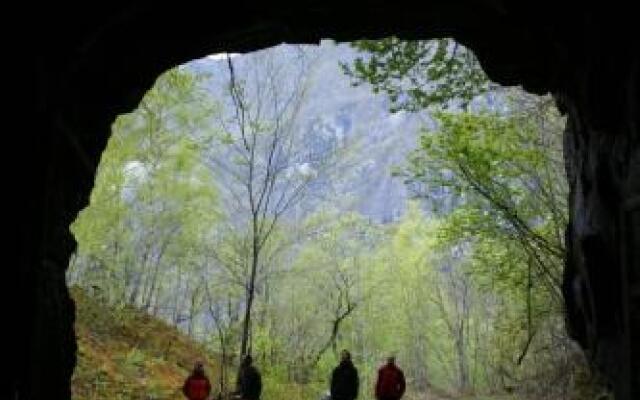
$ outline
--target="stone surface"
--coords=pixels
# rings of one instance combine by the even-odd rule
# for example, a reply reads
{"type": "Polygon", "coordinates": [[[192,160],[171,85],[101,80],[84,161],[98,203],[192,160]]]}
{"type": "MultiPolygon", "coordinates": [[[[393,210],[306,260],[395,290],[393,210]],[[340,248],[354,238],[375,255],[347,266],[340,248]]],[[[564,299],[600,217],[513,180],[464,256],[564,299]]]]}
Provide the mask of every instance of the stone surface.
{"type": "Polygon", "coordinates": [[[9,74],[4,76],[11,91],[4,95],[21,109],[6,116],[20,127],[8,137],[9,157],[4,157],[9,175],[10,221],[8,249],[18,264],[4,281],[20,291],[18,306],[9,303],[11,321],[8,328],[12,337],[3,342],[12,358],[10,399],[69,399],[69,381],[75,360],[75,340],[73,334],[73,306],[64,283],[64,270],[75,245],[67,226],[87,203],[99,158],[108,138],[110,125],[117,114],[131,110],[161,72],[179,63],[222,51],[249,51],[284,42],[315,43],[326,37],[340,41],[396,35],[410,39],[452,36],[475,51],[491,79],[506,85],[520,85],[535,93],[553,93],[569,121],[565,137],[567,169],[571,187],[571,223],[566,233],[570,242],[565,283],[568,329],[590,354],[615,386],[620,400],[640,398],[640,341],[638,285],[640,280],[637,197],[640,193],[639,116],[638,110],[640,90],[637,13],[630,6],[612,2],[572,2],[487,0],[410,2],[318,1],[291,3],[276,0],[269,2],[160,3],[149,1],[35,5],[27,2],[15,14],[20,24],[4,35],[10,40],[9,74]]]}

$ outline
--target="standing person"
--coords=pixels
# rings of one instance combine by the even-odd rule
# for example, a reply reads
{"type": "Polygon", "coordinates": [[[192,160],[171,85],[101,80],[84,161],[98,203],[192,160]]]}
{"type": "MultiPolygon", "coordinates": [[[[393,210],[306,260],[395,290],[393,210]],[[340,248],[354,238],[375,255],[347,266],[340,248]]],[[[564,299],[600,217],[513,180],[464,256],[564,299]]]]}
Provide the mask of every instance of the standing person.
{"type": "Polygon", "coordinates": [[[242,362],[242,363],[238,377],[238,381],[237,385],[239,394],[241,395],[243,400],[259,400],[262,389],[262,385],[261,376],[258,370],[252,364],[252,357],[248,354],[242,362]]]}
{"type": "Polygon", "coordinates": [[[346,350],[341,351],[341,362],[334,370],[332,374],[330,394],[331,394],[331,400],[353,400],[357,398],[359,386],[359,379],[357,370],[351,360],[351,354],[346,350]]]}
{"type": "Polygon", "coordinates": [[[391,356],[387,358],[387,363],[379,369],[375,391],[376,399],[381,400],[400,400],[404,393],[406,388],[405,378],[402,370],[395,365],[395,356],[391,356]]]}
{"type": "Polygon", "coordinates": [[[190,400],[206,400],[210,394],[211,388],[210,382],[204,371],[203,362],[197,361],[191,374],[186,380],[182,389],[184,395],[190,400]]]}

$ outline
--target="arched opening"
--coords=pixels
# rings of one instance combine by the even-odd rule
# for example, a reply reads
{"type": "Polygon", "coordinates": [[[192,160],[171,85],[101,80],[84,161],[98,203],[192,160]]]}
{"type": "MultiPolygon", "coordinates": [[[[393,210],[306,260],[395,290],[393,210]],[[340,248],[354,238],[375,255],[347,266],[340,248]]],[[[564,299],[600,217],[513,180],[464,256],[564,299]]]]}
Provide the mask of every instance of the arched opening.
{"type": "MultiPolygon", "coordinates": [[[[340,40],[384,37],[394,33],[407,40],[451,36],[473,49],[490,78],[506,85],[522,84],[530,92],[552,94],[568,118],[564,147],[570,188],[565,277],[587,287],[583,292],[590,297],[596,311],[586,321],[581,347],[593,354],[598,368],[607,375],[621,399],[636,398],[639,388],[637,334],[639,330],[637,235],[638,157],[638,51],[632,39],[638,35],[631,6],[598,3],[575,5],[571,4],[488,1],[457,3],[433,1],[418,5],[401,3],[378,5],[356,3],[294,6],[281,2],[249,7],[240,2],[180,8],[138,3],[128,7],[113,3],[83,7],[60,5],[21,10],[27,27],[17,36],[16,57],[25,61],[9,83],[18,83],[15,98],[27,104],[17,116],[26,134],[10,135],[12,154],[21,159],[19,173],[11,173],[9,183],[17,195],[10,196],[13,226],[19,227],[9,239],[17,253],[17,280],[22,302],[14,311],[9,353],[15,367],[11,372],[10,391],[16,398],[68,398],[76,348],[73,330],[73,305],[64,282],[64,273],[75,244],[67,228],[88,201],[96,167],[108,136],[109,126],[116,114],[132,110],[160,72],[185,61],[215,52],[253,50],[282,42],[309,43],[328,36],[340,40]]],[[[584,316],[570,311],[567,318],[578,332],[584,316]]],[[[563,296],[568,307],[574,297],[569,285],[563,296]]]]}
{"type": "Polygon", "coordinates": [[[371,397],[380,361],[393,352],[406,375],[408,398],[516,395],[520,398],[580,398],[599,388],[579,350],[564,330],[562,292],[564,230],[568,217],[562,145],[563,121],[552,100],[490,83],[469,50],[450,40],[407,42],[392,38],[348,44],[322,43],[319,47],[285,45],[245,55],[216,54],[164,72],[134,112],[118,117],[100,165],[90,203],[71,226],[79,245],[68,273],[78,303],[79,358],[72,389],[78,398],[154,396],[173,399],[195,358],[207,359],[215,394],[227,398],[233,390],[240,356],[251,353],[263,374],[264,398],[318,399],[330,386],[328,379],[343,347],[349,349],[361,375],[361,399],[371,397]]]}

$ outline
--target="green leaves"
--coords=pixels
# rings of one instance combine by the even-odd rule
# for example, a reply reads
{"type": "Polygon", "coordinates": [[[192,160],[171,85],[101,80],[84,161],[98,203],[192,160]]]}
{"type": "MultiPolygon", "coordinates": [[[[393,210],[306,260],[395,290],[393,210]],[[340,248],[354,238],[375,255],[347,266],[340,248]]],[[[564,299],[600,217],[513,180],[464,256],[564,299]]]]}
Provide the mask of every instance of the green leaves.
{"type": "Polygon", "coordinates": [[[215,113],[217,106],[205,95],[197,77],[184,70],[174,69],[162,75],[144,98],[136,111],[119,117],[112,126],[112,135],[102,156],[89,206],[81,212],[71,228],[79,245],[77,259],[74,268],[83,273],[76,274],[85,286],[96,285],[110,289],[110,299],[115,302],[149,303],[153,297],[158,303],[168,292],[167,285],[161,281],[165,274],[175,273],[178,264],[189,265],[195,248],[207,246],[206,238],[221,217],[218,208],[218,195],[212,173],[200,161],[208,143],[209,120],[215,113]]]}
{"type": "Polygon", "coordinates": [[[340,64],[343,72],[352,78],[354,87],[366,83],[370,84],[375,93],[381,92],[387,94],[392,102],[391,112],[400,110],[417,111],[434,106],[447,108],[455,102],[465,107],[473,98],[489,90],[489,82],[474,56],[470,51],[449,39],[442,39],[427,41],[404,41],[391,37],[380,40],[364,40],[355,42],[351,45],[361,53],[351,64],[345,63],[340,64]]]}
{"type": "MultiPolygon", "coordinates": [[[[446,205],[436,210],[442,221],[436,234],[440,252],[456,247],[462,248],[464,269],[478,289],[489,299],[493,297],[498,303],[494,305],[500,311],[495,318],[495,331],[490,337],[494,340],[487,349],[498,364],[516,368],[516,359],[522,361],[524,346],[538,330],[555,329],[554,321],[561,309],[559,287],[564,255],[563,231],[566,223],[566,203],[567,187],[562,167],[561,144],[561,120],[545,100],[515,92],[505,100],[510,107],[508,112],[433,112],[437,127],[422,133],[418,147],[409,157],[406,169],[400,173],[416,191],[417,196],[434,205],[444,200],[446,205]],[[511,338],[504,341],[500,337],[511,338]]],[[[513,371],[515,375],[528,372],[513,371]]],[[[534,346],[546,346],[540,342],[534,346]]],[[[541,367],[533,365],[534,370],[541,367]]]]}

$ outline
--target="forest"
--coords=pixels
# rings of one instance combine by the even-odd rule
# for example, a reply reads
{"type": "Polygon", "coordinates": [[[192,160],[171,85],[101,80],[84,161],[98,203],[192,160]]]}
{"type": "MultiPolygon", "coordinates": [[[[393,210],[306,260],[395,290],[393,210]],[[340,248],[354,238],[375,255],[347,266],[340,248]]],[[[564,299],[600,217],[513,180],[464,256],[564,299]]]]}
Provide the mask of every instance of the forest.
{"type": "MultiPolygon", "coordinates": [[[[79,243],[66,277],[70,286],[112,314],[112,318],[89,317],[78,307],[83,332],[100,332],[109,321],[135,312],[170,327],[203,351],[215,395],[225,399],[234,389],[240,358],[250,353],[265,382],[261,399],[321,399],[329,387],[329,379],[343,349],[349,349],[360,375],[360,400],[373,399],[376,371],[391,354],[407,377],[406,399],[596,399],[604,393],[583,355],[565,331],[561,291],[568,192],[562,150],[564,121],[551,97],[534,96],[516,87],[501,87],[489,81],[471,51],[448,39],[409,42],[389,38],[343,44],[324,41],[318,46],[283,45],[244,55],[222,54],[184,64],[162,74],[134,111],[118,116],[98,170],[90,202],[70,228],[79,243]]],[[[76,398],[108,398],[100,388],[100,363],[83,363],[82,351],[74,380],[76,398]]],[[[119,393],[118,398],[181,398],[148,390],[145,396],[119,393]]],[[[180,366],[186,378],[194,360],[184,360],[180,366]]],[[[128,351],[135,355],[145,344],[139,340],[128,351]]],[[[141,394],[152,380],[137,380],[141,394]]],[[[135,373],[144,376],[143,365],[135,373]]]]}

